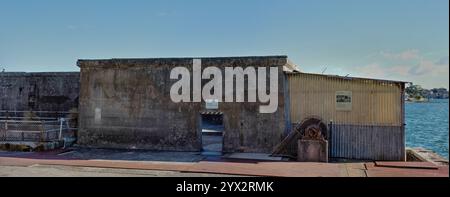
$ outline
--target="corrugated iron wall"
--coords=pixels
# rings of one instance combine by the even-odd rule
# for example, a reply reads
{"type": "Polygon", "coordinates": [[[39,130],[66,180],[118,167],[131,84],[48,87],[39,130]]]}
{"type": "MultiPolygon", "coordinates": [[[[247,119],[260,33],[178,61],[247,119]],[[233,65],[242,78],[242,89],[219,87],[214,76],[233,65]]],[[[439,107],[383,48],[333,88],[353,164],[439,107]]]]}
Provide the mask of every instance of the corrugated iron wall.
{"type": "Polygon", "coordinates": [[[354,159],[391,160],[404,160],[405,156],[405,148],[404,139],[404,133],[402,127],[398,126],[374,126],[333,124],[330,133],[331,134],[330,141],[330,157],[354,159]]]}
{"type": "Polygon", "coordinates": [[[394,160],[404,160],[405,155],[403,108],[403,88],[401,83],[357,78],[347,78],[332,76],[302,73],[288,74],[290,98],[290,112],[292,123],[297,123],[310,116],[320,116],[326,123],[333,122],[330,144],[330,157],[337,157],[355,159],[394,160]],[[336,110],[336,91],[352,91],[352,109],[349,111],[342,111],[336,110]]]}
{"type": "Polygon", "coordinates": [[[291,113],[291,119],[293,123],[298,122],[311,115],[316,115],[322,117],[324,121],[339,123],[361,125],[377,125],[402,126],[402,102],[401,97],[402,91],[399,84],[370,80],[365,80],[348,78],[347,79],[315,74],[297,73],[299,74],[289,74],[288,77],[290,87],[291,113]],[[335,105],[335,97],[336,91],[352,91],[352,111],[337,111],[335,105]]]}

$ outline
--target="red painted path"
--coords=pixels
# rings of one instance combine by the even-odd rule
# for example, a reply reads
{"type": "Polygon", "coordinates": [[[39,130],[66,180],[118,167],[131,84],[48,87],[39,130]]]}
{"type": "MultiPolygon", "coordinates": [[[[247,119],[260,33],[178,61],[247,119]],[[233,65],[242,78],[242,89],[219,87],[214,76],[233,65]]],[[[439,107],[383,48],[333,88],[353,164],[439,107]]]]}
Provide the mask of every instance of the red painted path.
{"type": "Polygon", "coordinates": [[[112,168],[142,170],[153,170],[172,171],[202,173],[229,174],[249,176],[269,176],[292,177],[340,177],[355,176],[382,177],[386,176],[393,177],[415,177],[419,176],[432,177],[449,177],[449,170],[448,166],[437,166],[431,163],[423,162],[381,162],[359,163],[309,163],[299,162],[255,162],[251,163],[247,162],[213,161],[187,162],[167,162],[145,161],[100,160],[88,160],[64,158],[53,153],[46,153],[42,154],[34,154],[27,156],[0,156],[0,166],[21,166],[25,167],[35,165],[58,165],[80,167],[112,168]]]}

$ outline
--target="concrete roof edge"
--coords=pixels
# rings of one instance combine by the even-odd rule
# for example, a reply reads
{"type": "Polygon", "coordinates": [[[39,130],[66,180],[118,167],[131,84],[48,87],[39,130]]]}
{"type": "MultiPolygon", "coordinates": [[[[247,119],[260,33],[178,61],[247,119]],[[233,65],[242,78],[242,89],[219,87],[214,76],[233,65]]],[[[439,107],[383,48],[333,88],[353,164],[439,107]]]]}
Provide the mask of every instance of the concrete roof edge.
{"type": "Polygon", "coordinates": [[[80,67],[82,62],[95,62],[95,61],[99,62],[120,61],[142,61],[163,60],[178,60],[199,59],[245,59],[272,58],[277,58],[288,59],[288,55],[268,55],[266,56],[234,56],[214,57],[171,57],[151,58],[120,58],[100,59],[78,59],[77,62],[77,66],[80,67]]]}
{"type": "Polygon", "coordinates": [[[70,71],[64,72],[65,71],[61,72],[0,72],[0,75],[9,76],[29,75],[62,75],[67,75],[78,74],[81,72],[77,71],[70,71]]]}

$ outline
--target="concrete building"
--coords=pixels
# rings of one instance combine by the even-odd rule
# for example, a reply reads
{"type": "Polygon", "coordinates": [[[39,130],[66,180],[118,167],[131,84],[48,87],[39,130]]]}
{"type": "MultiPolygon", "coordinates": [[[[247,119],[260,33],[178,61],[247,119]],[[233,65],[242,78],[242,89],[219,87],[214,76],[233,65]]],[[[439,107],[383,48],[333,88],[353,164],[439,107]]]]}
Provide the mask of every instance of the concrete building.
{"type": "MultiPolygon", "coordinates": [[[[243,57],[201,58],[202,68],[213,66],[220,68],[223,74],[225,67],[246,67],[250,66],[278,68],[278,110],[272,114],[259,113],[258,109],[261,103],[240,102],[219,102],[217,111],[223,113],[223,122],[225,130],[223,134],[223,152],[251,152],[270,153],[291,131],[293,125],[310,116],[318,117],[330,124],[330,156],[355,159],[404,160],[405,154],[403,94],[404,90],[404,82],[299,73],[285,56],[267,56],[265,57],[243,57]]],[[[201,151],[201,114],[206,111],[204,100],[200,103],[174,103],[170,98],[170,88],[177,80],[170,80],[170,72],[173,68],[183,66],[192,72],[194,58],[160,58],[156,59],[119,59],[97,60],[79,60],[78,65],[81,69],[80,115],[79,143],[87,146],[121,148],[138,148],[158,150],[201,151]]]]}
{"type": "Polygon", "coordinates": [[[13,113],[25,111],[38,111],[65,112],[78,107],[79,85],[79,72],[48,72],[44,73],[6,72],[2,72],[0,75],[0,110],[2,115],[5,116],[7,112],[13,113]]]}
{"type": "MultiPolygon", "coordinates": [[[[296,124],[309,117],[317,117],[328,125],[329,157],[356,159],[387,160],[405,160],[404,94],[405,82],[302,73],[288,60],[287,56],[262,56],[258,57],[179,58],[121,59],[89,60],[79,60],[80,73],[52,73],[28,74],[0,73],[1,110],[51,110],[66,111],[78,105],[78,144],[89,147],[139,149],[175,151],[202,151],[202,118],[204,114],[220,114],[223,127],[221,152],[270,153],[292,133],[296,124]],[[273,77],[269,72],[270,68],[276,70],[277,83],[267,83],[266,92],[270,92],[272,84],[278,89],[275,98],[277,98],[275,113],[260,113],[261,107],[272,102],[248,102],[249,98],[248,93],[256,90],[247,85],[254,81],[245,74],[243,91],[245,96],[244,102],[226,101],[225,96],[231,94],[237,96],[236,87],[231,90],[224,89],[223,102],[174,102],[171,97],[171,88],[179,81],[178,77],[171,79],[171,71],[176,68],[182,68],[195,75],[196,61],[201,63],[201,72],[210,67],[216,67],[219,73],[226,75],[227,68],[240,68],[245,69],[255,67],[266,69],[267,73],[261,75],[268,81],[273,77]]],[[[204,87],[209,84],[210,79],[203,79],[197,83],[194,79],[200,76],[189,76],[188,84],[190,85],[188,100],[195,100],[193,91],[197,85],[204,87]]],[[[219,81],[226,83],[228,77],[221,77],[219,81]]]]}
{"type": "Polygon", "coordinates": [[[1,72],[0,75],[0,149],[29,151],[32,150],[44,150],[64,146],[65,143],[73,142],[75,138],[74,128],[77,124],[76,119],[77,114],[79,91],[79,72],[53,72],[49,73],[1,72]]]}
{"type": "MultiPolygon", "coordinates": [[[[118,148],[129,148],[182,151],[200,151],[202,147],[201,118],[201,113],[206,111],[205,102],[175,103],[170,98],[170,88],[177,80],[170,80],[170,71],[176,67],[184,67],[193,72],[193,58],[159,58],[157,59],[120,59],[98,60],[79,60],[78,65],[81,69],[81,80],[79,130],[79,143],[86,146],[118,148]]],[[[270,152],[275,145],[279,143],[289,130],[289,108],[287,98],[287,81],[282,69],[292,67],[285,56],[270,56],[266,57],[236,57],[214,58],[201,58],[202,69],[214,66],[224,72],[225,67],[262,67],[267,68],[274,67],[278,69],[278,107],[275,113],[267,114],[259,113],[259,108],[262,103],[242,102],[220,102],[216,111],[220,111],[223,115],[224,132],[223,137],[223,152],[270,152]]],[[[245,92],[250,91],[245,86],[245,92]]]]}

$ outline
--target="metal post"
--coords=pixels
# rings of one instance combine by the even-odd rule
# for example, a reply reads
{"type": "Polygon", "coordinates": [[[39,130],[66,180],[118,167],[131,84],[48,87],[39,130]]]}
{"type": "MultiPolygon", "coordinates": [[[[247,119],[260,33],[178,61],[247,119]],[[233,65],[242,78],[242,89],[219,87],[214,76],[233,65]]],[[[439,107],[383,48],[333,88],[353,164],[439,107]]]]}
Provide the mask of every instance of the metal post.
{"type": "Polygon", "coordinates": [[[329,146],[328,149],[329,153],[329,157],[331,157],[332,153],[332,144],[333,146],[332,142],[333,144],[332,135],[333,125],[333,121],[331,120],[329,124],[329,133],[328,140],[329,144],[328,142],[329,146]]]}
{"type": "Polygon", "coordinates": [[[10,112],[6,111],[6,116],[5,129],[7,132],[8,128],[8,123],[9,117],[9,113],[10,112]]]}
{"type": "Polygon", "coordinates": [[[59,136],[59,140],[63,139],[62,138],[62,134],[63,124],[64,118],[60,118],[60,127],[59,136]]]}
{"type": "Polygon", "coordinates": [[[39,122],[41,123],[40,132],[40,142],[43,142],[44,140],[44,132],[45,128],[44,121],[39,122]]]}

